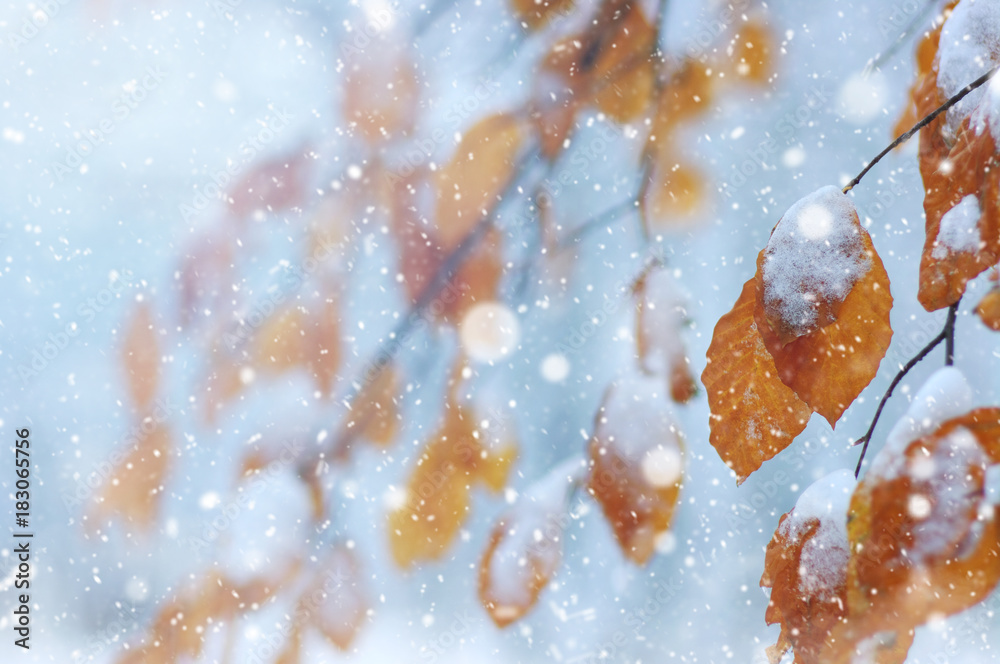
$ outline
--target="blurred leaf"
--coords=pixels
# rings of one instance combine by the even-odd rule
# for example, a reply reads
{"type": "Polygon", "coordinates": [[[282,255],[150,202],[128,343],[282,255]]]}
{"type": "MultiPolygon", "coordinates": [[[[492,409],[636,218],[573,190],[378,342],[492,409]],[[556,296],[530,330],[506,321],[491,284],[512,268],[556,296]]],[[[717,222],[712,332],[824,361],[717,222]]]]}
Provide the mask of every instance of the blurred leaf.
{"type": "Polygon", "coordinates": [[[624,555],[638,565],[646,564],[655,551],[657,539],[669,529],[678,499],[683,477],[684,448],[681,435],[670,408],[662,380],[641,375],[631,375],[608,388],[595,418],[594,432],[589,445],[591,468],[588,489],[600,505],[617,538],[624,555]]]}
{"type": "Polygon", "coordinates": [[[479,598],[496,625],[502,628],[521,618],[536,605],[541,592],[552,578],[561,563],[564,532],[572,520],[569,514],[570,496],[585,474],[586,465],[581,458],[576,457],[560,464],[525,490],[514,507],[506,511],[493,528],[479,567],[479,598]]]}
{"type": "Polygon", "coordinates": [[[122,353],[122,360],[126,371],[129,393],[137,410],[144,411],[151,403],[157,391],[160,379],[160,356],[157,338],[149,305],[145,302],[140,302],[125,332],[122,353]]]}
{"type": "Polygon", "coordinates": [[[451,160],[434,174],[437,193],[436,230],[445,251],[451,251],[471,231],[487,210],[491,209],[497,197],[503,190],[512,176],[514,167],[525,137],[521,122],[511,115],[501,113],[489,116],[472,126],[462,137],[451,160]]]}

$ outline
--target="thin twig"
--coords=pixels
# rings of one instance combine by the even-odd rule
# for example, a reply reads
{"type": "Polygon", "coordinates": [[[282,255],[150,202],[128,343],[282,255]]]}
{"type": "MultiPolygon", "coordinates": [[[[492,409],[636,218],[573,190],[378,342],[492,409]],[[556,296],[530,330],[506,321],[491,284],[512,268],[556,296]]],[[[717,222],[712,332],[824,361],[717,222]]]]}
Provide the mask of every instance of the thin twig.
{"type": "Polygon", "coordinates": [[[986,82],[1000,69],[998,65],[971,83],[913,126],[910,130],[900,136],[875,157],[843,190],[845,194],[858,184],[866,173],[887,154],[900,144],[908,140],[918,131],[931,122],[939,115],[955,105],[971,92],[986,82]]]}
{"type": "Polygon", "coordinates": [[[586,235],[593,230],[603,227],[614,221],[625,212],[636,207],[638,198],[630,197],[581,223],[563,240],[558,243],[554,250],[559,251],[575,245],[586,235]]]}
{"type": "Polygon", "coordinates": [[[894,55],[905,42],[907,38],[913,34],[918,26],[922,24],[930,13],[935,9],[938,4],[938,0],[929,0],[918,14],[907,26],[888,49],[872,58],[866,66],[862,76],[867,78],[872,72],[880,68],[888,59],[894,55]]]}
{"type": "Polygon", "coordinates": [[[954,362],[955,330],[955,325],[959,301],[949,307],[948,316],[944,332],[946,333],[946,357],[945,362],[946,366],[952,366],[954,362]]]}
{"type": "Polygon", "coordinates": [[[855,472],[855,478],[859,476],[860,470],[873,434],[882,412],[888,400],[897,386],[910,370],[943,341],[950,340],[950,346],[946,346],[946,364],[950,366],[953,358],[953,352],[955,321],[958,304],[957,302],[949,308],[948,316],[944,328],[931,341],[903,366],[894,378],[886,392],[882,397],[873,419],[866,433],[853,444],[857,445],[863,443],[863,448],[855,472]]]}

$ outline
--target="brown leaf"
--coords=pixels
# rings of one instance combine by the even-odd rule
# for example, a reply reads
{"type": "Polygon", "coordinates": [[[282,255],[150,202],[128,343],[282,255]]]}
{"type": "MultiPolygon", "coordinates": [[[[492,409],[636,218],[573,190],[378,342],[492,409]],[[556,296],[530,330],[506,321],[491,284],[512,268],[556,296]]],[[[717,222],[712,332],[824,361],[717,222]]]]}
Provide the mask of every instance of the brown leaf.
{"type": "Polygon", "coordinates": [[[298,306],[290,306],[276,312],[266,320],[256,333],[251,354],[253,365],[263,373],[278,374],[293,368],[306,365],[309,359],[307,347],[306,332],[304,328],[305,316],[298,306]]]}
{"type": "Polygon", "coordinates": [[[573,490],[582,482],[586,473],[586,464],[578,457],[560,464],[530,487],[518,498],[519,502],[499,519],[493,529],[479,568],[479,598],[495,623],[502,628],[521,618],[536,605],[541,592],[551,579],[561,563],[564,532],[573,519],[569,514],[569,500],[573,490]]]}
{"type": "Polygon", "coordinates": [[[538,30],[560,15],[568,14],[574,8],[574,0],[511,0],[511,8],[517,18],[531,30],[538,30]]]}
{"type": "Polygon", "coordinates": [[[777,643],[767,649],[770,662],[777,664],[789,647],[794,650],[796,664],[823,664],[830,657],[829,634],[846,614],[847,587],[846,583],[849,548],[845,530],[847,505],[855,483],[850,471],[835,472],[818,481],[803,492],[793,509],[782,516],[766,551],[760,587],[772,589],[765,617],[768,624],[781,624],[781,632],[777,643]]]}
{"type": "Polygon", "coordinates": [[[708,363],[701,377],[707,391],[710,409],[710,441],[727,465],[736,472],[738,484],[743,482],[747,476],[790,444],[805,427],[812,411],[779,378],[772,358],[759,334],[753,313],[756,302],[756,287],[754,278],[746,282],[732,310],[718,321],[707,353],[708,363]]]}
{"type": "Polygon", "coordinates": [[[286,155],[281,155],[258,164],[228,191],[227,200],[231,215],[237,219],[243,219],[258,211],[279,211],[302,204],[305,200],[307,172],[309,164],[305,155],[306,150],[303,148],[286,155]]]}
{"type": "Polygon", "coordinates": [[[655,229],[670,228],[686,224],[689,219],[703,210],[707,195],[707,184],[701,171],[685,161],[674,152],[664,150],[657,158],[652,168],[649,182],[642,199],[644,217],[648,220],[650,227],[655,229]]]}
{"type": "MultiPolygon", "coordinates": [[[[918,299],[927,310],[931,311],[949,306],[959,300],[964,292],[967,282],[1000,260],[1000,160],[992,127],[973,127],[970,123],[971,115],[956,116],[957,107],[940,115],[920,130],[919,164],[925,191],[926,238],[920,265],[918,299]]],[[[947,95],[939,88],[938,50],[943,20],[923,40],[918,50],[917,62],[918,78],[910,93],[916,117],[924,117],[945,102],[947,95]]],[[[978,41],[979,35],[967,35],[969,47],[990,51],[992,47],[978,41]]],[[[949,17],[956,3],[952,0],[942,11],[942,17],[949,17]]],[[[986,89],[981,105],[990,103],[991,92],[986,89]]],[[[983,58],[995,61],[997,53],[989,52],[983,58]]]]}
{"type": "MultiPolygon", "coordinates": [[[[893,632],[901,642],[911,638],[913,629],[935,617],[956,614],[984,600],[1000,581],[1000,530],[997,525],[1000,512],[985,500],[985,474],[987,466],[997,461],[1000,450],[1000,408],[983,408],[945,421],[930,432],[911,441],[896,429],[852,498],[848,520],[851,555],[848,568],[848,618],[832,636],[848,652],[839,660],[847,662],[859,642],[880,632],[893,632]]],[[[926,417],[921,410],[911,416],[923,424],[926,417]]]]}
{"type": "Polygon", "coordinates": [[[306,352],[309,359],[309,367],[320,391],[325,394],[330,394],[340,365],[340,313],[337,300],[328,297],[319,307],[319,311],[314,315],[307,338],[306,352]]]}
{"type": "MultiPolygon", "coordinates": [[[[164,488],[163,484],[171,464],[170,460],[174,452],[170,432],[166,425],[149,416],[140,423],[136,441],[115,468],[98,495],[95,511],[99,519],[117,515],[147,531],[155,524],[164,488]]],[[[117,458],[118,450],[111,458],[117,458]]]]}
{"type": "Polygon", "coordinates": [[[987,293],[977,306],[975,311],[985,325],[993,331],[1000,331],[1000,288],[994,287],[987,293]]]}
{"type": "Polygon", "coordinates": [[[463,136],[451,160],[434,174],[437,194],[436,229],[445,251],[452,250],[472,230],[486,210],[490,209],[510,179],[524,138],[521,122],[513,116],[501,113],[486,117],[468,130],[463,136]]]}
{"type": "Polygon", "coordinates": [[[157,338],[149,305],[141,301],[124,334],[124,341],[122,351],[122,360],[126,371],[129,393],[137,410],[144,411],[151,403],[158,388],[160,376],[160,356],[157,338]]]}
{"type": "Polygon", "coordinates": [[[761,84],[766,83],[769,79],[774,69],[773,62],[773,39],[766,25],[758,18],[753,18],[746,22],[740,24],[730,43],[731,56],[725,61],[736,76],[761,84]]]}
{"type": "Polygon", "coordinates": [[[758,255],[754,317],[765,345],[773,360],[780,379],[804,402],[834,425],[842,414],[873,379],[892,338],[889,315],[892,305],[888,276],[867,232],[861,227],[852,203],[837,188],[827,187],[799,201],[779,221],[766,248],[758,255]]]}
{"type": "Polygon", "coordinates": [[[631,375],[612,385],[607,391],[595,418],[594,433],[588,446],[592,466],[588,490],[600,505],[617,538],[624,555],[638,565],[646,564],[655,551],[657,539],[668,531],[678,499],[683,477],[684,446],[661,380],[641,375],[631,375]]]}
{"type": "Polygon", "coordinates": [[[446,409],[444,425],[428,444],[418,460],[403,496],[403,504],[388,515],[391,551],[397,564],[406,569],[419,560],[440,558],[454,540],[468,516],[471,487],[478,481],[499,476],[505,479],[514,455],[512,450],[488,450],[481,445],[470,412],[451,402],[446,409]]]}
{"type": "MultiPolygon", "coordinates": [[[[1000,159],[990,130],[977,134],[966,119],[945,160],[930,164],[921,156],[921,169],[925,188],[926,238],[920,265],[920,287],[917,297],[928,311],[950,306],[963,296],[967,282],[1000,261],[1000,159]]],[[[931,124],[941,124],[943,115],[931,124]]]]}
{"type": "Polygon", "coordinates": [[[365,618],[368,603],[360,586],[362,581],[360,566],[353,550],[339,544],[332,549],[308,588],[299,601],[297,616],[307,613],[315,616],[315,624],[323,636],[341,651],[348,651],[365,618]]]}
{"type": "Polygon", "coordinates": [[[412,54],[399,45],[406,43],[397,39],[391,45],[383,42],[366,49],[363,58],[358,58],[351,66],[344,79],[343,107],[344,114],[369,144],[375,144],[408,134],[412,131],[419,98],[419,79],[412,54]]]}

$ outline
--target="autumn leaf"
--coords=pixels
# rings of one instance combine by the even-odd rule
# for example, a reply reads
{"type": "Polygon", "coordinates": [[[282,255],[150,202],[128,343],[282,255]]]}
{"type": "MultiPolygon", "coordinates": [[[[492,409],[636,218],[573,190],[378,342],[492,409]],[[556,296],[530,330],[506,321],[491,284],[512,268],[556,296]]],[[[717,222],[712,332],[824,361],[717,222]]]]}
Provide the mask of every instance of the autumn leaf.
{"type": "Polygon", "coordinates": [[[781,624],[781,631],[777,643],[767,649],[770,662],[777,664],[788,649],[793,649],[796,664],[822,664],[828,661],[830,649],[826,642],[835,625],[845,617],[847,592],[846,582],[849,553],[846,525],[846,513],[855,481],[850,471],[840,470],[830,474],[808,487],[799,497],[794,508],[782,516],[766,551],[760,587],[772,589],[765,617],[768,624],[781,624]]]}
{"type": "Polygon", "coordinates": [[[434,174],[437,194],[436,229],[443,247],[447,252],[463,240],[493,203],[511,178],[525,135],[519,120],[511,115],[501,113],[484,118],[464,134],[451,160],[434,174]]]}
{"type": "Polygon", "coordinates": [[[920,287],[917,297],[927,310],[931,311],[955,304],[964,292],[967,282],[1000,261],[1000,159],[997,154],[997,146],[989,130],[978,134],[967,122],[960,131],[945,161],[933,165],[921,163],[925,189],[926,238],[920,264],[920,287]]]}
{"type": "Polygon", "coordinates": [[[334,454],[341,459],[346,459],[352,446],[351,441],[359,438],[379,446],[387,446],[392,442],[399,427],[399,409],[397,403],[400,382],[396,370],[390,365],[382,367],[371,367],[372,374],[365,376],[365,380],[360,390],[350,402],[350,410],[341,426],[340,441],[336,441],[334,454]]]}
{"type": "Polygon", "coordinates": [[[666,228],[684,225],[692,217],[703,211],[707,193],[707,183],[704,174],[682,157],[680,148],[675,151],[664,149],[658,154],[651,169],[649,182],[641,202],[644,217],[652,228],[666,228]]]}
{"type": "Polygon", "coordinates": [[[897,641],[906,642],[916,627],[936,617],[950,615],[964,610],[983,600],[1000,581],[1000,530],[997,525],[998,510],[985,499],[985,477],[987,467],[1000,461],[1000,408],[967,410],[973,399],[971,390],[958,370],[949,367],[936,372],[914,398],[905,416],[897,424],[852,497],[847,520],[851,554],[847,574],[847,618],[831,636],[842,652],[830,661],[849,661],[860,643],[881,633],[895,634],[897,641]]]}
{"type": "Polygon", "coordinates": [[[366,49],[364,57],[354,59],[344,79],[343,112],[369,144],[373,145],[409,134],[413,128],[419,96],[419,80],[412,53],[400,46],[406,42],[397,39],[389,43],[384,40],[376,47],[366,49]]]}
{"type": "Polygon", "coordinates": [[[521,618],[536,605],[541,592],[552,578],[561,563],[564,532],[573,519],[569,513],[569,501],[573,491],[585,478],[587,465],[582,458],[574,457],[560,464],[523,492],[515,506],[504,514],[494,526],[479,568],[479,598],[497,626],[504,627],[521,618]]]}
{"type": "Polygon", "coordinates": [[[798,201],[782,217],[757,261],[755,321],[780,378],[798,397],[833,425],[875,376],[892,338],[889,316],[892,304],[887,273],[849,198],[835,187],[825,187],[798,201]]]}
{"type": "Polygon", "coordinates": [[[142,301],[138,306],[124,334],[124,342],[122,350],[122,361],[126,371],[129,393],[137,410],[144,411],[151,403],[158,388],[160,377],[160,358],[158,342],[149,305],[142,301]]]}
{"type": "Polygon", "coordinates": [[[100,519],[117,515],[147,531],[155,524],[164,490],[164,481],[169,470],[174,452],[170,431],[166,425],[150,416],[143,420],[138,428],[137,440],[125,454],[123,460],[116,464],[109,478],[97,496],[96,514],[100,519]]]}
{"type": "Polygon", "coordinates": [[[361,586],[362,580],[360,565],[353,550],[345,545],[337,545],[330,550],[298,603],[297,615],[314,615],[313,623],[328,641],[342,651],[349,649],[365,619],[368,603],[361,586]]]}
{"type": "Polygon", "coordinates": [[[994,287],[985,295],[976,308],[976,313],[987,327],[994,331],[1000,331],[1000,288],[994,287]]]}
{"type": "Polygon", "coordinates": [[[687,322],[687,303],[680,292],[679,286],[668,269],[660,267],[644,273],[633,287],[638,300],[636,337],[638,354],[645,372],[666,377],[670,398],[679,403],[685,403],[695,394],[696,386],[681,337],[681,333],[687,322]]]}
{"type": "Polygon", "coordinates": [[[595,419],[594,432],[589,445],[591,473],[587,489],[600,505],[625,556],[640,566],[646,564],[655,551],[658,539],[666,533],[671,523],[682,483],[684,462],[684,447],[678,426],[672,414],[662,380],[643,375],[630,375],[608,388],[595,419]]]}
{"type": "Polygon", "coordinates": [[[736,76],[760,84],[767,83],[774,69],[772,47],[772,36],[765,23],[759,17],[755,17],[746,22],[739,24],[727,50],[732,54],[724,61],[736,76]]]}
{"type": "Polygon", "coordinates": [[[305,317],[301,309],[296,306],[290,306],[276,312],[266,320],[255,334],[251,358],[254,367],[265,373],[278,374],[298,366],[305,365],[309,359],[306,342],[305,317]]]}
{"type": "Polygon", "coordinates": [[[235,219],[243,219],[254,213],[261,211],[280,211],[303,203],[306,195],[305,183],[309,164],[304,147],[293,152],[270,159],[259,164],[232,186],[226,196],[230,213],[235,219]]]}
{"type": "Polygon", "coordinates": [[[651,101],[655,86],[656,72],[652,55],[658,36],[656,28],[649,22],[639,3],[622,2],[618,0],[607,0],[594,23],[587,49],[581,53],[580,66],[582,72],[589,76],[596,106],[616,121],[622,123],[630,122],[643,114],[651,101]]]}
{"type": "MultiPolygon", "coordinates": [[[[217,572],[209,572],[161,605],[146,636],[141,643],[133,644],[116,660],[118,664],[167,664],[198,659],[204,652],[207,638],[215,625],[231,629],[236,618],[273,597],[276,591],[292,580],[299,568],[298,560],[283,564],[274,577],[259,576],[242,583],[238,583],[217,572]]],[[[222,657],[223,661],[231,658],[232,639],[227,639],[226,651],[222,657]]]]}
{"type": "Polygon", "coordinates": [[[311,325],[308,331],[306,342],[306,351],[308,359],[308,367],[321,393],[330,394],[335,381],[340,364],[340,313],[337,300],[331,297],[320,304],[316,313],[312,315],[311,325]]]}
{"type": "MultiPolygon", "coordinates": [[[[962,297],[967,282],[1000,260],[1000,162],[994,133],[1000,129],[989,108],[996,94],[995,79],[920,129],[919,163],[925,191],[926,239],[921,259],[918,299],[927,310],[932,311],[952,305],[962,297]]],[[[918,52],[918,70],[921,76],[910,94],[918,117],[927,116],[946,100],[999,61],[991,34],[976,27],[992,24],[987,3],[962,3],[956,6],[953,1],[942,11],[947,20],[923,40],[918,52]]]]}
{"type": "Polygon", "coordinates": [[[497,483],[485,480],[499,476],[505,479],[514,457],[512,449],[488,450],[478,440],[478,433],[471,413],[456,403],[448,403],[444,424],[427,445],[418,459],[402,498],[402,505],[390,513],[388,518],[390,546],[395,561],[402,568],[407,568],[420,560],[436,559],[443,555],[468,517],[471,489],[478,482],[496,489],[497,483]]]}
{"type": "Polygon", "coordinates": [[[531,30],[538,30],[560,15],[565,15],[573,9],[575,0],[511,0],[511,8],[517,18],[531,30]]]}
{"type": "Polygon", "coordinates": [[[805,427],[812,411],[780,379],[755,323],[756,285],[754,278],[744,284],[743,289],[733,308],[718,321],[707,353],[708,363],[701,377],[707,391],[710,409],[710,441],[726,464],[736,472],[738,485],[742,483],[748,475],[789,445],[805,427]]]}
{"type": "Polygon", "coordinates": [[[576,124],[576,116],[585,106],[594,105],[613,119],[622,123],[637,120],[652,102],[656,76],[656,65],[651,57],[657,40],[657,32],[638,3],[630,3],[619,0],[604,0],[587,29],[556,42],[546,56],[535,79],[531,117],[541,141],[541,153],[550,160],[559,155],[576,124]]]}

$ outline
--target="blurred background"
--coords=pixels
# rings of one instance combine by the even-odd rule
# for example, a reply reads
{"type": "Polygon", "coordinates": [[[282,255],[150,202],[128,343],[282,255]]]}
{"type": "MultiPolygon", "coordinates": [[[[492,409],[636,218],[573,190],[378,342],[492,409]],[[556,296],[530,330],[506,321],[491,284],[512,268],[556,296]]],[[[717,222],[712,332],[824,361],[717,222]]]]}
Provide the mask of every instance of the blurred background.
{"type": "MultiPolygon", "coordinates": [[[[927,314],[915,301],[917,266],[923,241],[922,190],[913,143],[888,157],[851,193],[892,280],[894,340],[877,378],[833,430],[822,420],[740,487],[708,442],[708,406],[699,379],[714,323],[731,307],[782,211],[823,184],[843,185],[890,141],[913,79],[913,50],[941,2],[773,1],[465,0],[313,2],[53,0],[0,6],[0,292],[0,417],[5,431],[30,426],[34,453],[33,641],[25,662],[605,661],[758,662],[779,631],[764,624],[763,551],[780,517],[813,480],[857,461],[853,447],[897,368],[942,327],[945,313],[927,314]],[[612,525],[616,496],[583,477],[593,438],[657,446],[653,471],[627,465],[615,482],[650,481],[663,491],[633,530],[612,525]],[[655,395],[655,428],[635,426],[627,398],[640,389],[655,395]]],[[[918,631],[911,662],[993,661],[993,600],[918,631]]],[[[956,359],[986,404],[997,400],[996,345],[985,326],[961,313],[956,359]]],[[[14,566],[10,545],[0,543],[0,633],[11,634],[14,566]]],[[[909,376],[884,414],[885,431],[932,368],[921,366],[909,376]]]]}

